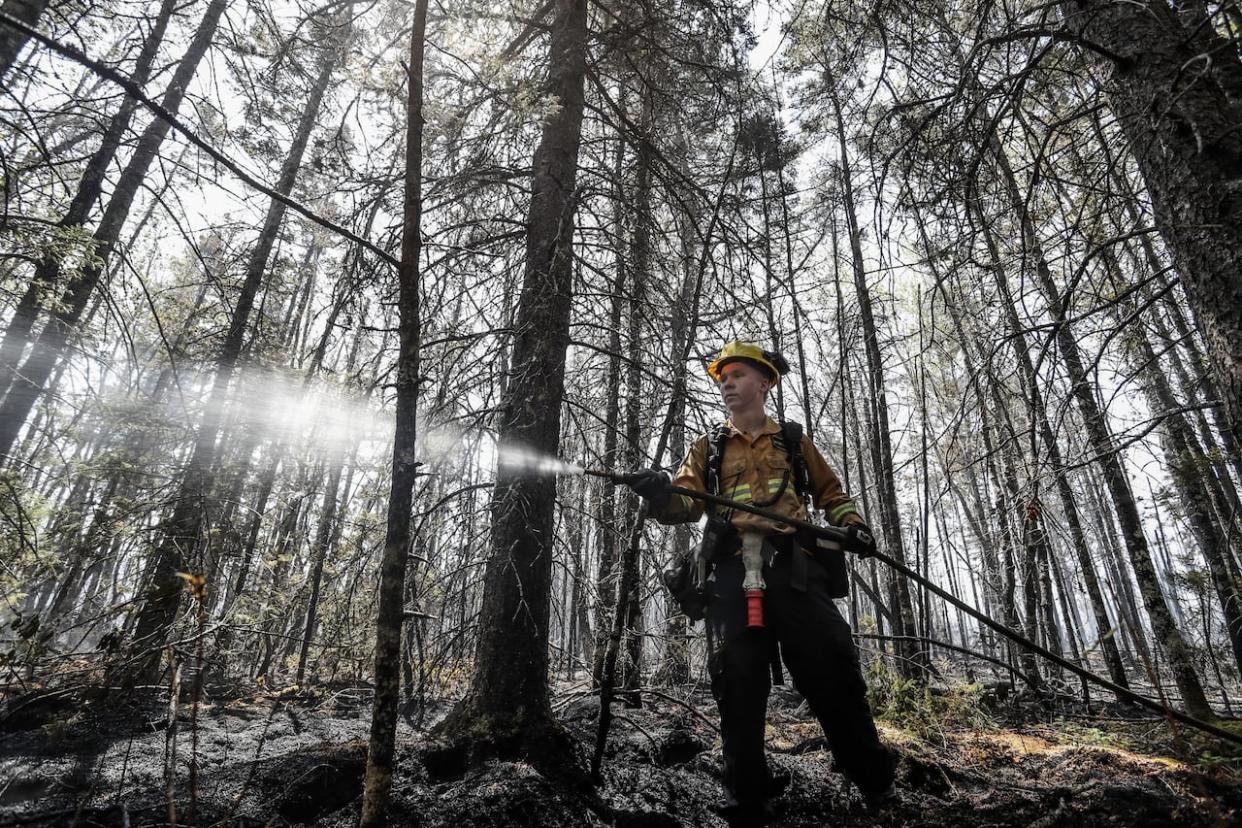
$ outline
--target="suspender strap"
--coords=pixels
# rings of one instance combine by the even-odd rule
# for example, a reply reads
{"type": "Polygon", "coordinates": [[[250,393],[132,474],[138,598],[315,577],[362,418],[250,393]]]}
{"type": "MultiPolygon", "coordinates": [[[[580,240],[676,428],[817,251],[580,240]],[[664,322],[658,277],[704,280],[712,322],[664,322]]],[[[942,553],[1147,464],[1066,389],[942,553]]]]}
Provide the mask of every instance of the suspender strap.
{"type": "MultiPolygon", "coordinates": [[[[781,442],[790,462],[795,490],[806,508],[806,513],[810,516],[808,471],[801,448],[803,431],[801,423],[786,421],[781,424],[781,442]]],[[[799,548],[800,544],[794,544],[791,550],[791,576],[790,585],[794,590],[805,592],[808,584],[808,554],[799,548]]]]}
{"type": "MultiPolygon", "coordinates": [[[[729,434],[727,426],[722,423],[715,433],[708,435],[708,452],[705,473],[705,489],[709,494],[721,495],[721,482],[723,463],[723,458],[729,434]]],[[[717,508],[713,506],[713,511],[717,508]]]]}
{"type": "Polygon", "coordinates": [[[808,470],[802,453],[801,444],[803,433],[802,424],[792,421],[781,422],[783,447],[789,459],[792,470],[794,486],[799,498],[807,505],[809,499],[810,491],[808,470]]]}

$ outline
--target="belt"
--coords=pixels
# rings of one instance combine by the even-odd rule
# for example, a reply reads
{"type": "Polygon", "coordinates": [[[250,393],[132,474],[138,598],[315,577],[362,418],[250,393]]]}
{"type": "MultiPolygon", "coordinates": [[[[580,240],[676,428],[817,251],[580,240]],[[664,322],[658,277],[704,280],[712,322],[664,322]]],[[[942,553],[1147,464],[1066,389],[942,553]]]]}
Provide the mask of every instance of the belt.
{"type": "MultiPolygon", "coordinates": [[[[796,547],[806,548],[807,544],[801,542],[796,534],[769,533],[765,538],[765,543],[772,547],[775,552],[787,552],[796,547]]],[[[732,531],[723,544],[722,552],[726,555],[731,555],[740,551],[742,544],[740,534],[732,531]]]]}

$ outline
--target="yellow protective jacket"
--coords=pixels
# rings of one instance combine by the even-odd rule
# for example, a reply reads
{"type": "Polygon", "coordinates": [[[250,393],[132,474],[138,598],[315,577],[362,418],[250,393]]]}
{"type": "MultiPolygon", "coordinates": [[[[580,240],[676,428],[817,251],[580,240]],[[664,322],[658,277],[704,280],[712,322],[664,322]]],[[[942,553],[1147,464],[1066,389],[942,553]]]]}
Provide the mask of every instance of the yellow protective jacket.
{"type": "MultiPolygon", "coordinates": [[[[757,435],[751,438],[727,421],[728,436],[725,442],[720,474],[720,495],[744,503],[765,502],[776,494],[786,473],[790,479],[779,500],[766,508],[787,516],[806,519],[805,508],[797,493],[789,456],[773,439],[781,436],[781,427],[769,416],[757,435]]],[[[815,508],[825,511],[829,521],[837,526],[863,522],[854,502],[844,491],[839,479],[805,433],[800,444],[807,470],[809,491],[815,508]]],[[[675,486],[704,491],[709,444],[717,438],[714,433],[701,436],[695,441],[672,482],[675,486]]],[[[652,515],[662,524],[672,524],[697,521],[704,511],[704,502],[682,495],[673,495],[663,509],[652,515]]],[[[792,527],[749,513],[734,511],[731,524],[738,530],[790,534],[795,531],[792,527]]]]}

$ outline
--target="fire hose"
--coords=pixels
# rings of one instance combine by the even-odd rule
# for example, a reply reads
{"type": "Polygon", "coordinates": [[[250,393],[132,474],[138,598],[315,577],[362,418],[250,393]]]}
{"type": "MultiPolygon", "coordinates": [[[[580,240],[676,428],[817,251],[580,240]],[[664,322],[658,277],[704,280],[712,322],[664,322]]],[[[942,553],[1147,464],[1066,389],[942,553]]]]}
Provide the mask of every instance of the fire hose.
{"type": "MultiPolygon", "coordinates": [[[[872,556],[908,579],[915,582],[998,634],[1078,676],[1127,700],[1191,727],[1231,743],[1242,745],[1242,735],[1197,718],[1133,691],[1082,667],[1030,640],[972,607],[894,558],[877,550],[872,556]]],[[[846,532],[840,528],[824,526],[745,503],[734,501],[718,495],[677,486],[669,486],[670,494],[680,495],[711,504],[752,514],[805,531],[834,542],[844,544],[846,532]]],[[[585,474],[609,480],[615,484],[628,485],[635,477],[631,474],[619,474],[587,468],[585,474]]]]}

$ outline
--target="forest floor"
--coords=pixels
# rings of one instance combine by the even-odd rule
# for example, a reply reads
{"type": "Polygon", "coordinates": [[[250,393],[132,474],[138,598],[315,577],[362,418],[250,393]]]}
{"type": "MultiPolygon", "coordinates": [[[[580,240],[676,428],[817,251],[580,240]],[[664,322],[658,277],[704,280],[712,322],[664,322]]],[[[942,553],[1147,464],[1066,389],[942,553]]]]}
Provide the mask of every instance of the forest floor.
{"type": "MultiPolygon", "coordinates": [[[[977,689],[930,695],[905,689],[878,696],[881,735],[901,753],[896,797],[879,811],[869,811],[858,794],[834,768],[821,733],[790,690],[775,687],[769,708],[768,755],[792,775],[792,783],[776,804],[775,826],[1004,825],[1226,825],[1242,823],[1242,764],[1237,756],[1187,733],[1173,734],[1162,720],[1091,716],[1064,705],[1057,713],[1011,702],[990,707],[977,689]]],[[[282,825],[356,826],[369,725],[369,693],[366,688],[338,687],[295,691],[221,694],[171,713],[166,694],[151,690],[122,704],[38,703],[0,709],[0,826],[282,825]]],[[[646,697],[642,709],[618,707],[595,806],[527,763],[492,761],[449,777],[424,760],[424,729],[408,719],[400,723],[398,766],[393,789],[391,824],[454,828],[481,826],[721,826],[715,811],[721,764],[715,709],[709,694],[693,689],[646,697]]],[[[556,705],[558,717],[587,750],[593,738],[599,703],[580,689],[561,688],[556,705]]],[[[442,703],[428,710],[428,722],[445,712],[442,703]]]]}

